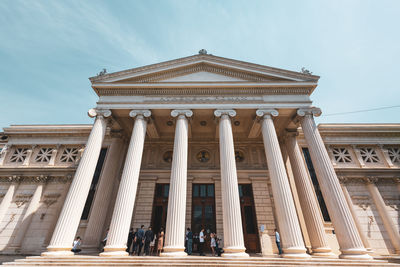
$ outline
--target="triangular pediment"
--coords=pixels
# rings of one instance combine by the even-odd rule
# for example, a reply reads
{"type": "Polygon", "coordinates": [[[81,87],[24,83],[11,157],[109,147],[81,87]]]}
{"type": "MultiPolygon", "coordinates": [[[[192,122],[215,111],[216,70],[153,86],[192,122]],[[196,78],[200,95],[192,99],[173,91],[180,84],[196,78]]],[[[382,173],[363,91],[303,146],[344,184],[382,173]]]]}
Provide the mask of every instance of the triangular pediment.
{"type": "Polygon", "coordinates": [[[273,68],[265,66],[229,59],[214,56],[206,54],[207,55],[197,55],[165,62],[132,69],[89,78],[93,84],[131,84],[150,83],[154,84],[161,83],[240,83],[266,83],[270,82],[272,83],[311,82],[316,82],[319,77],[302,73],[273,68]]]}
{"type": "Polygon", "coordinates": [[[117,82],[122,83],[155,83],[160,82],[164,83],[173,82],[183,82],[187,83],[196,82],[252,82],[283,81],[291,81],[288,79],[284,79],[284,78],[252,73],[227,67],[223,67],[205,63],[199,63],[179,68],[173,68],[168,70],[156,72],[146,75],[120,80],[117,82]]]}

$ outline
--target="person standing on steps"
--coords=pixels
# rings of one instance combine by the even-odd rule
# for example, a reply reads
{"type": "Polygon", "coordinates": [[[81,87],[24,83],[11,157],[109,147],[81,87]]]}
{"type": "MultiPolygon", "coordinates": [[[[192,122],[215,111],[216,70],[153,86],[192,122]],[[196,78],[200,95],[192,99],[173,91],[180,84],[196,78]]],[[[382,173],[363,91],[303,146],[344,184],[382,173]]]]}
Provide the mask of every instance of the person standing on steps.
{"type": "Polygon", "coordinates": [[[162,250],[163,250],[164,234],[164,229],[161,227],[160,231],[158,235],[157,246],[157,255],[159,256],[162,250]]]}
{"type": "Polygon", "coordinates": [[[193,234],[190,228],[187,228],[186,238],[187,240],[187,254],[190,255],[192,254],[193,236],[193,234]]]}
{"type": "Polygon", "coordinates": [[[203,253],[205,240],[204,228],[202,228],[199,234],[199,252],[200,256],[205,256],[204,251],[203,253]]]}
{"type": "Polygon", "coordinates": [[[212,252],[212,256],[215,256],[216,254],[216,237],[214,233],[211,233],[210,237],[211,237],[210,247],[211,247],[212,252]]]}
{"type": "Polygon", "coordinates": [[[144,248],[144,252],[146,256],[149,256],[150,254],[150,243],[153,242],[154,236],[153,232],[152,231],[150,226],[147,231],[145,233],[144,248]]]}
{"type": "Polygon", "coordinates": [[[139,257],[144,243],[144,237],[145,233],[144,229],[144,225],[141,225],[141,228],[137,231],[136,236],[136,242],[137,248],[138,252],[137,250],[137,254],[139,257]]]}
{"type": "Polygon", "coordinates": [[[283,253],[281,248],[281,244],[280,235],[278,231],[277,230],[276,228],[275,231],[275,236],[276,244],[278,248],[279,254],[280,255],[283,253]]]}
{"type": "Polygon", "coordinates": [[[133,241],[134,237],[134,233],[133,228],[130,228],[129,235],[128,233],[127,247],[126,252],[130,253],[128,254],[131,255],[131,248],[133,241]]]}

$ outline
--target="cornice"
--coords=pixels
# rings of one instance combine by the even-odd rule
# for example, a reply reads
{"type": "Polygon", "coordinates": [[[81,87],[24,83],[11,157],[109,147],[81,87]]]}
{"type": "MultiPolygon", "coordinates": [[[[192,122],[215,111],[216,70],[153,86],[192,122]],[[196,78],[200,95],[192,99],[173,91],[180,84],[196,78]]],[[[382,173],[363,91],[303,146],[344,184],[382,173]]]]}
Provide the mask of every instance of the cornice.
{"type": "Polygon", "coordinates": [[[201,63],[207,63],[213,65],[222,65],[230,67],[234,67],[239,70],[253,72],[259,72],[261,73],[279,76],[284,76],[296,79],[313,81],[317,82],[320,76],[306,74],[287,70],[270,67],[252,63],[237,60],[214,56],[209,54],[204,55],[196,55],[163,62],[126,70],[89,78],[90,82],[107,81],[111,81],[116,78],[123,79],[127,79],[132,78],[132,76],[146,75],[150,72],[167,70],[174,66],[178,68],[201,63]]]}
{"type": "Polygon", "coordinates": [[[291,87],[269,88],[260,88],[256,87],[250,88],[182,88],[176,87],[178,88],[97,88],[95,89],[98,95],[106,96],[135,95],[148,96],[155,95],[155,96],[162,95],[162,96],[169,95],[179,96],[181,95],[186,96],[201,95],[199,96],[220,95],[277,95],[275,94],[284,95],[310,95],[313,89],[309,87],[291,87]]]}

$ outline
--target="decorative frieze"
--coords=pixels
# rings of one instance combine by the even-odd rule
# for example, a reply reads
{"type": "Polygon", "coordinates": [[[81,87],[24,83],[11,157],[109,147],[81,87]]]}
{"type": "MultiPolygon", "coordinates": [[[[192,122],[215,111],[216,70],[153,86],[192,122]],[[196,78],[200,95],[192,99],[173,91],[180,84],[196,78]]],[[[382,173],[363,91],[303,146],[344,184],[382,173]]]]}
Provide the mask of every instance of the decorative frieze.
{"type": "Polygon", "coordinates": [[[364,195],[353,195],[352,197],[351,195],[352,201],[353,203],[358,206],[365,211],[371,205],[370,198],[368,196],[364,195]]]}
{"type": "Polygon", "coordinates": [[[25,204],[25,203],[29,202],[33,195],[34,194],[19,194],[14,197],[14,201],[12,201],[16,204],[17,208],[19,208],[25,204]]]}
{"type": "MultiPolygon", "coordinates": [[[[216,88],[192,88],[184,88],[184,94],[188,96],[197,95],[203,96],[207,95],[309,95],[313,88],[305,87],[281,87],[275,88],[265,87],[266,88],[258,87],[254,87],[216,88]]],[[[142,96],[161,95],[163,96],[168,95],[174,95],[174,96],[183,94],[183,89],[178,87],[174,88],[135,88],[111,87],[109,88],[96,88],[95,90],[99,92],[99,94],[106,96],[127,96],[138,95],[142,96]]]]}
{"type": "Polygon", "coordinates": [[[50,193],[52,194],[48,194],[44,195],[41,201],[42,202],[46,205],[47,209],[48,208],[52,205],[57,202],[58,198],[62,195],[58,193],[50,193]]]}
{"type": "Polygon", "coordinates": [[[41,183],[52,182],[65,183],[71,180],[72,178],[72,174],[66,174],[68,175],[53,176],[49,176],[41,175],[37,176],[29,175],[26,176],[22,175],[18,176],[15,175],[11,176],[0,176],[0,184],[1,182],[14,183],[41,183]]]}

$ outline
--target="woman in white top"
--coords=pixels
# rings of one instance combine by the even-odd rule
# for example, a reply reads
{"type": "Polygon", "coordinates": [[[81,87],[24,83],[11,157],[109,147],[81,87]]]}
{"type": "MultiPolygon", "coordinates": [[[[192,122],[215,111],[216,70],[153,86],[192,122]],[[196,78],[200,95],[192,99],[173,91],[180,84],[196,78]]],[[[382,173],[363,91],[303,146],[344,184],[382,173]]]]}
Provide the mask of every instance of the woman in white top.
{"type": "Polygon", "coordinates": [[[210,244],[212,252],[212,256],[215,256],[215,251],[216,245],[215,234],[213,233],[210,234],[211,240],[210,244]]]}
{"type": "Polygon", "coordinates": [[[78,236],[73,242],[73,248],[71,250],[72,252],[77,253],[81,251],[81,249],[79,248],[81,244],[81,238],[78,236]]]}

